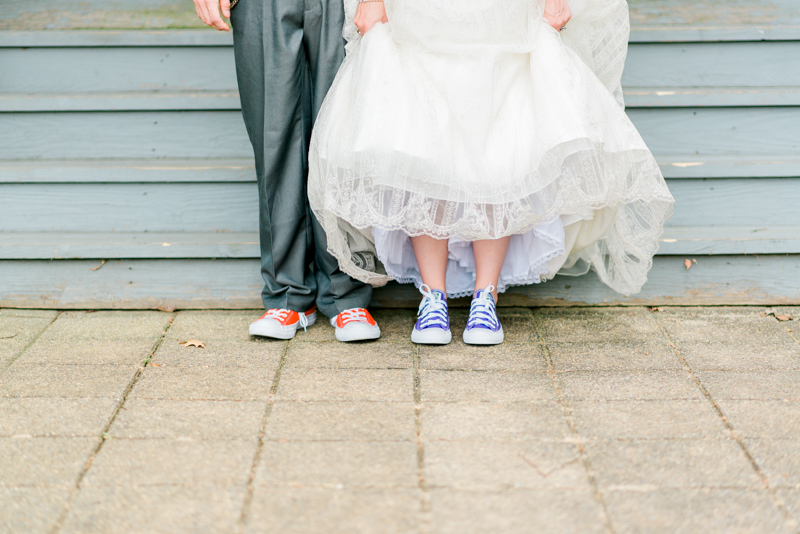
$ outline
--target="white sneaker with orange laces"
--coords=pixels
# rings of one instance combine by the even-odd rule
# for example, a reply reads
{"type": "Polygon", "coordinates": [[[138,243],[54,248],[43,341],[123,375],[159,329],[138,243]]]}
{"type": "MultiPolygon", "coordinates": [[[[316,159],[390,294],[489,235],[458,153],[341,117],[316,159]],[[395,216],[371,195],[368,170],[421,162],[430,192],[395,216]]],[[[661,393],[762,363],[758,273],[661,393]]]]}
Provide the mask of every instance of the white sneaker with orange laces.
{"type": "Polygon", "coordinates": [[[366,309],[362,308],[351,308],[340,313],[331,319],[331,325],[335,327],[335,336],[337,340],[344,342],[379,339],[381,333],[379,327],[374,319],[366,309]]]}
{"type": "Polygon", "coordinates": [[[316,320],[316,310],[314,306],[311,309],[303,313],[299,313],[288,309],[270,309],[257,320],[252,323],[249,328],[250,335],[267,337],[279,339],[292,339],[295,335],[298,327],[306,328],[314,324],[316,320]]]}

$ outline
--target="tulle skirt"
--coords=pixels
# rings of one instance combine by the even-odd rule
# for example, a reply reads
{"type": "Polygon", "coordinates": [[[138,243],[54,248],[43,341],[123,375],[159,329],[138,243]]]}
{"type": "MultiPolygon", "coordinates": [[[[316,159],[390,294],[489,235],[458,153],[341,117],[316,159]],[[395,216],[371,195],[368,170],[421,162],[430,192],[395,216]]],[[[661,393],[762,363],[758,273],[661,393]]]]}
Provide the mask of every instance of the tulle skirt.
{"type": "MultiPolygon", "coordinates": [[[[448,296],[472,294],[475,270],[471,241],[512,236],[497,288],[501,291],[512,285],[537,283],[559,274],[583,274],[592,269],[613,289],[626,295],[638,292],[646,280],[664,226],[674,202],[654,158],[623,110],[620,82],[630,32],[625,0],[572,0],[573,18],[562,33],[551,28],[542,16],[543,3],[532,0],[385,0],[389,23],[376,26],[361,39],[351,22],[344,27],[348,53],[316,120],[309,153],[309,196],[311,208],[326,232],[329,248],[346,274],[377,286],[392,280],[422,283],[409,236],[427,235],[449,240],[448,296]]],[[[348,22],[353,18],[357,0],[345,0],[348,22]]]]}

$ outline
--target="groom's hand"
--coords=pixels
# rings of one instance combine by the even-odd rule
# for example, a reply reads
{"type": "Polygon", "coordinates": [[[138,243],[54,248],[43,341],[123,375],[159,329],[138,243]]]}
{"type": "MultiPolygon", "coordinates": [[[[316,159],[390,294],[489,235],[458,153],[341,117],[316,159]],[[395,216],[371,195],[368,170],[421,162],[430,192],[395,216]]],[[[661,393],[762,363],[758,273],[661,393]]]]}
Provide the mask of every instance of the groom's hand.
{"type": "Polygon", "coordinates": [[[224,18],[230,18],[230,0],[193,0],[198,17],[207,25],[221,31],[229,31],[230,29],[220,15],[220,9],[224,18]]]}
{"type": "Polygon", "coordinates": [[[367,2],[362,2],[358,4],[354,20],[355,25],[357,26],[362,36],[379,22],[387,24],[388,20],[383,1],[369,1],[367,2]]]}

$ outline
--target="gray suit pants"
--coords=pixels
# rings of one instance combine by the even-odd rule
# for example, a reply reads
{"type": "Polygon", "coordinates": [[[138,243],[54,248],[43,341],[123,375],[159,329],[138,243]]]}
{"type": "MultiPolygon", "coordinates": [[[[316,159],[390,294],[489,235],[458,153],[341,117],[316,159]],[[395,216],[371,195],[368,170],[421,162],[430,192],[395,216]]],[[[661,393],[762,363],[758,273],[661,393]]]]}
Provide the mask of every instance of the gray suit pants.
{"type": "Polygon", "coordinates": [[[310,210],[307,197],[308,147],[314,119],[344,57],[344,43],[342,32],[344,13],[342,0],[241,0],[231,11],[237,75],[244,120],[254,150],[259,193],[261,270],[265,285],[261,296],[265,307],[304,311],[316,304],[324,315],[333,316],[346,309],[367,306],[371,297],[371,287],[353,279],[339,270],[337,261],[328,253],[325,233],[310,210]]]}

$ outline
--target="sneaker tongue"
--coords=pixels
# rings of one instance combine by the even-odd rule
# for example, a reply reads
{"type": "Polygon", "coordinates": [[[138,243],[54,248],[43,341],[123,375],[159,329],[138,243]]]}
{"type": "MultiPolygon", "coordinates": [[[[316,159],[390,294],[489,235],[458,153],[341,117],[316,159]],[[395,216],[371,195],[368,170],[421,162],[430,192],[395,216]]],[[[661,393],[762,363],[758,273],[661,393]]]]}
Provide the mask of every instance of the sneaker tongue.
{"type": "MultiPolygon", "coordinates": [[[[480,289],[475,291],[473,298],[474,299],[482,298],[484,295],[484,290],[480,289]]],[[[490,293],[489,292],[488,297],[494,304],[494,299],[492,294],[490,293]]]]}
{"type": "Polygon", "coordinates": [[[448,300],[446,295],[442,290],[435,290],[435,289],[431,291],[432,294],[437,296],[440,300],[444,300],[444,301],[448,300]]]}

